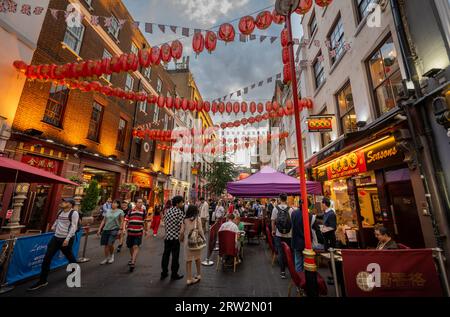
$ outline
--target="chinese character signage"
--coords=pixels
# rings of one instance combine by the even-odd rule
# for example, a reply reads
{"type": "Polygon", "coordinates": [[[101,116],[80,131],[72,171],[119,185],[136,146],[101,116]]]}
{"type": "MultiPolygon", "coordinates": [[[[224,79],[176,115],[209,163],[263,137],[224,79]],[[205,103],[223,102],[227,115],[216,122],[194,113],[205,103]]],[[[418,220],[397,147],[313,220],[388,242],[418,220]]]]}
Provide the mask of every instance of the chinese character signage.
{"type": "Polygon", "coordinates": [[[21,161],[33,167],[39,168],[57,175],[59,170],[59,161],[53,160],[48,158],[31,155],[24,155],[21,161]]]}
{"type": "Polygon", "coordinates": [[[344,279],[347,296],[352,297],[393,297],[397,296],[408,297],[438,297],[443,296],[443,294],[431,249],[405,249],[401,250],[342,250],[344,279]]]}
{"type": "Polygon", "coordinates": [[[287,169],[294,168],[299,166],[299,162],[298,159],[294,158],[295,159],[287,159],[285,162],[286,167],[287,169]]]}
{"type": "Polygon", "coordinates": [[[332,124],[333,116],[310,116],[307,121],[308,123],[308,131],[311,132],[331,132],[333,129],[332,124]]]}

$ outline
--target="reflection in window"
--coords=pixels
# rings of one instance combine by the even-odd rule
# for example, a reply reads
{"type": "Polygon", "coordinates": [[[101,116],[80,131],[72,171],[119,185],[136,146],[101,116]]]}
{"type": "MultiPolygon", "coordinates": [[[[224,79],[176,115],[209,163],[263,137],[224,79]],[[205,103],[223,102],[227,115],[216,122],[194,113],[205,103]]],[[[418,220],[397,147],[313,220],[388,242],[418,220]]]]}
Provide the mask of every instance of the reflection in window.
{"type": "Polygon", "coordinates": [[[335,51],[336,55],[331,57],[332,64],[333,64],[343,55],[344,51],[344,30],[341,16],[333,29],[330,34],[329,39],[329,40],[331,44],[331,51],[335,51]]]}
{"type": "Polygon", "coordinates": [[[337,95],[338,108],[339,116],[341,127],[342,132],[345,134],[357,131],[356,120],[356,115],[354,107],[353,97],[350,83],[347,83],[341,91],[337,95]]]}
{"type": "Polygon", "coordinates": [[[313,65],[314,74],[315,78],[315,85],[316,89],[320,87],[321,85],[325,80],[325,74],[324,69],[323,62],[321,58],[321,54],[319,54],[319,56],[316,60],[313,65]]]}
{"type": "Polygon", "coordinates": [[[44,115],[43,121],[57,127],[62,127],[62,121],[65,107],[67,103],[69,92],[68,88],[64,86],[56,86],[52,84],[44,115]]]}
{"type": "Polygon", "coordinates": [[[99,141],[100,128],[103,114],[103,106],[99,104],[96,102],[94,102],[89,125],[88,135],[88,139],[97,142],[99,141]]]}

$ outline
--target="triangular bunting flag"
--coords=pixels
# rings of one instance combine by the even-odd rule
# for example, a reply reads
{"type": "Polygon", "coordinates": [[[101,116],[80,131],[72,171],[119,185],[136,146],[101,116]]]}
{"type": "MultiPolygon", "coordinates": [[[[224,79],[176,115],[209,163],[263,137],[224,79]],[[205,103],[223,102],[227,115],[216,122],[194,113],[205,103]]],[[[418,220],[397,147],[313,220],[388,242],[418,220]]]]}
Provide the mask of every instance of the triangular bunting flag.
{"type": "Polygon", "coordinates": [[[264,82],[262,81],[261,80],[258,84],[258,87],[261,87],[262,86],[264,82]]]}
{"type": "Polygon", "coordinates": [[[276,74],[276,79],[278,79],[276,80],[281,79],[281,73],[277,73],[279,74],[276,74]]]}
{"type": "Polygon", "coordinates": [[[241,90],[240,90],[238,91],[237,92],[237,96],[241,96],[241,90]]]}
{"type": "Polygon", "coordinates": [[[260,36],[260,42],[262,43],[267,37],[268,36],[260,36]]]}
{"type": "Polygon", "coordinates": [[[293,41],[295,45],[299,45],[300,44],[300,40],[296,38],[296,39],[293,40],[293,41]]]}
{"type": "Polygon", "coordinates": [[[270,41],[272,45],[275,41],[276,41],[278,37],[273,36],[273,37],[270,38],[270,41]]]}
{"type": "Polygon", "coordinates": [[[252,41],[256,39],[256,35],[252,34],[250,36],[250,40],[252,41]]]}
{"type": "Polygon", "coordinates": [[[165,33],[165,25],[159,24],[158,25],[158,26],[162,33],[165,33]]]}
{"type": "Polygon", "coordinates": [[[148,33],[152,34],[153,32],[153,24],[151,23],[145,23],[145,32],[148,33]]]}
{"type": "Polygon", "coordinates": [[[271,83],[273,81],[273,77],[271,77],[267,79],[267,83],[271,83]]]}
{"type": "Polygon", "coordinates": [[[240,40],[240,42],[246,42],[246,36],[244,34],[240,34],[239,38],[240,40]]]}
{"type": "Polygon", "coordinates": [[[244,90],[244,94],[247,94],[248,92],[248,87],[245,87],[244,90]]]}
{"type": "Polygon", "coordinates": [[[256,85],[257,84],[252,84],[251,87],[251,89],[254,89],[256,85]]]}
{"type": "Polygon", "coordinates": [[[177,32],[177,26],[172,26],[174,25],[170,26],[170,28],[174,34],[175,33],[177,32]]]}
{"type": "Polygon", "coordinates": [[[110,28],[112,25],[113,18],[111,17],[104,17],[104,25],[106,28],[110,28]]]}
{"type": "Polygon", "coordinates": [[[190,36],[190,32],[189,28],[187,28],[183,27],[182,30],[182,35],[186,37],[189,37],[190,36]]]}

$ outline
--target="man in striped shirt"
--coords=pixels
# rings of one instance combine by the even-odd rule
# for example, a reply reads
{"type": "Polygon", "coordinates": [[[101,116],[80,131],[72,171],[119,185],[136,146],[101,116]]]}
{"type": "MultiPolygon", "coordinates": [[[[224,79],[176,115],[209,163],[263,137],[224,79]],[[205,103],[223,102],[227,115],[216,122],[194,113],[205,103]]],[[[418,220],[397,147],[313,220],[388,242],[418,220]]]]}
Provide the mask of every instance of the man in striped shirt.
{"type": "Polygon", "coordinates": [[[130,254],[131,258],[128,263],[130,272],[134,271],[136,261],[139,250],[139,248],[142,243],[142,238],[144,234],[148,237],[148,227],[146,210],[143,206],[143,200],[139,198],[136,202],[136,206],[132,209],[126,217],[124,223],[124,225],[127,231],[127,238],[126,242],[127,246],[130,250],[130,254]]]}

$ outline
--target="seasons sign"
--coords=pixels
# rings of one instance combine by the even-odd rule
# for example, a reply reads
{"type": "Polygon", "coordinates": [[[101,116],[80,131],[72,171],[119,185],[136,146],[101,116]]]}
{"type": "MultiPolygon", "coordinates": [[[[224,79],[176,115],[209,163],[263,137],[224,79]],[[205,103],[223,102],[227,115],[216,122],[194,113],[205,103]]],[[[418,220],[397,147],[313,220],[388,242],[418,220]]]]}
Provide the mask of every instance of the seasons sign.
{"type": "Polygon", "coordinates": [[[320,168],[316,170],[318,180],[333,179],[350,176],[371,170],[374,170],[398,164],[402,162],[402,156],[396,145],[394,136],[393,136],[357,151],[351,152],[334,160],[320,168]]]}

